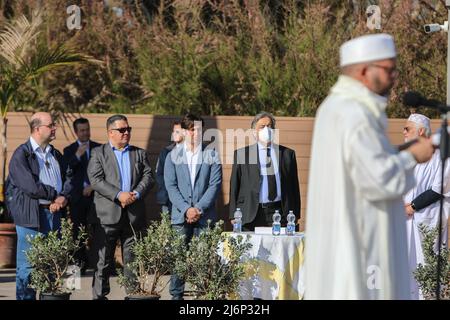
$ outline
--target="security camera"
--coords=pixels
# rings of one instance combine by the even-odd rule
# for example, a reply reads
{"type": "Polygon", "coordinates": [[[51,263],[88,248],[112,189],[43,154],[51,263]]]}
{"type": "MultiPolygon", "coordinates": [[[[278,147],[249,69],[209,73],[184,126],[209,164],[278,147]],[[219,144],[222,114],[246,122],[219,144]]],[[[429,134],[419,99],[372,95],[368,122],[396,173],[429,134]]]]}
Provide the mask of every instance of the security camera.
{"type": "Polygon", "coordinates": [[[448,21],[447,21],[443,24],[445,25],[433,24],[426,24],[424,27],[425,34],[426,33],[430,33],[442,31],[448,31],[448,21]]]}

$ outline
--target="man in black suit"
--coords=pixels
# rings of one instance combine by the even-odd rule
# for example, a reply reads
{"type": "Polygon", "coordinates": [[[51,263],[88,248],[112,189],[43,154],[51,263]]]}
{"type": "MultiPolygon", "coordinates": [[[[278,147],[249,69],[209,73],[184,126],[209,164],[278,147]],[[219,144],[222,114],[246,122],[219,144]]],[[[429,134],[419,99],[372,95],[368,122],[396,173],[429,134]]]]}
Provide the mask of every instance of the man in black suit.
{"type": "MultiPolygon", "coordinates": [[[[73,171],[73,177],[72,181],[73,187],[69,204],[70,216],[73,223],[74,231],[74,237],[77,238],[80,225],[81,226],[87,227],[87,216],[93,201],[93,192],[87,174],[87,168],[92,149],[100,145],[99,143],[90,140],[90,127],[88,119],[82,118],[78,118],[73,123],[73,128],[78,140],[66,147],[63,152],[65,161],[73,171]]],[[[79,251],[75,253],[75,258],[76,262],[80,267],[83,274],[88,266],[88,260],[86,251],[86,247],[83,246],[79,251]]]]}
{"type": "Polygon", "coordinates": [[[255,227],[272,225],[272,217],[275,210],[279,210],[282,217],[281,223],[286,225],[286,217],[291,209],[298,220],[300,216],[301,203],[295,151],[284,146],[273,143],[275,124],[275,119],[271,113],[261,112],[253,120],[251,126],[257,143],[235,151],[230,184],[230,215],[231,223],[234,223],[234,213],[237,207],[242,210],[242,224],[244,230],[253,231],[255,227]]]}

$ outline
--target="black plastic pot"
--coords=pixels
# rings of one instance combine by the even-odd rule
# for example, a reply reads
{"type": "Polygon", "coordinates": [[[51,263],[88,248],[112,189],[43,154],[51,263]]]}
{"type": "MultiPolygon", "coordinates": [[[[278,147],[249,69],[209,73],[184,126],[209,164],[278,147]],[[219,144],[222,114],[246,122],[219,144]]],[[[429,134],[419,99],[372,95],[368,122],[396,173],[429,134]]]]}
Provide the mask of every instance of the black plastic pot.
{"type": "Polygon", "coordinates": [[[125,296],[125,300],[160,300],[160,296],[154,296],[136,295],[125,296]]]}
{"type": "Polygon", "coordinates": [[[40,293],[39,298],[39,300],[70,300],[70,297],[71,293],[60,293],[56,294],[48,293],[40,293]]]}

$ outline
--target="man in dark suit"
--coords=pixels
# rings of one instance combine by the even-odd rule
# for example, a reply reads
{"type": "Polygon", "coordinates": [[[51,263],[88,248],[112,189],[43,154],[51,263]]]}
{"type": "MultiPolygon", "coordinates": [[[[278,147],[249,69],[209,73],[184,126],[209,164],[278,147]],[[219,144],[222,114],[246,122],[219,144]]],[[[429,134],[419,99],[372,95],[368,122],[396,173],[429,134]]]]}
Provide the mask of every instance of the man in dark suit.
{"type": "Polygon", "coordinates": [[[30,249],[31,245],[26,238],[40,234],[47,234],[51,231],[59,230],[61,223],[61,219],[65,214],[65,207],[70,196],[72,186],[71,181],[72,172],[67,167],[60,152],[49,143],[55,139],[57,126],[49,113],[43,112],[38,112],[31,117],[30,126],[31,132],[30,139],[16,149],[9,164],[9,174],[6,185],[6,202],[9,210],[12,214],[17,231],[16,300],[35,300],[36,296],[35,290],[29,287],[32,268],[26,257],[26,252],[30,249]]]}
{"type": "Polygon", "coordinates": [[[92,150],[92,154],[88,167],[88,177],[94,192],[94,202],[92,208],[92,215],[94,226],[94,248],[98,255],[98,261],[93,280],[93,299],[106,299],[106,295],[110,292],[109,278],[114,267],[114,255],[117,239],[121,240],[124,272],[129,281],[133,281],[134,276],[127,266],[132,260],[131,246],[133,241],[134,233],[138,234],[146,228],[145,214],[146,210],[144,199],[154,184],[154,180],[146,151],[140,148],[130,145],[131,131],[126,117],[122,115],[114,115],[107,119],[107,129],[109,142],[92,150]]]}
{"type": "Polygon", "coordinates": [[[179,121],[175,121],[172,126],[172,130],[171,139],[173,142],[169,145],[162,149],[162,151],[160,152],[156,166],[156,180],[158,189],[156,195],[157,204],[161,205],[161,212],[171,212],[172,205],[169,199],[169,196],[165,186],[164,179],[164,170],[165,160],[168,154],[176,147],[182,145],[184,137],[182,133],[181,122],[179,121]]]}
{"type": "Polygon", "coordinates": [[[286,217],[291,209],[298,219],[300,215],[301,204],[295,151],[284,146],[273,143],[275,124],[275,119],[270,113],[260,112],[253,120],[251,125],[257,143],[235,151],[230,184],[230,215],[231,223],[234,223],[234,213],[237,207],[242,210],[242,224],[244,230],[253,231],[256,226],[272,226],[272,217],[275,210],[279,210],[282,217],[281,223],[286,225],[286,217]]]}
{"type": "MultiPolygon", "coordinates": [[[[80,226],[87,227],[87,216],[93,201],[93,191],[87,175],[87,168],[90,157],[92,153],[92,149],[101,145],[98,143],[90,140],[90,127],[88,119],[82,118],[78,118],[73,123],[73,128],[78,140],[68,146],[64,150],[64,157],[65,161],[73,171],[73,177],[72,182],[73,186],[69,203],[69,210],[71,219],[73,223],[74,233],[74,240],[78,235],[80,226]]],[[[88,265],[87,255],[85,245],[79,251],[75,253],[75,260],[81,269],[81,273],[84,273],[88,265]]]]}

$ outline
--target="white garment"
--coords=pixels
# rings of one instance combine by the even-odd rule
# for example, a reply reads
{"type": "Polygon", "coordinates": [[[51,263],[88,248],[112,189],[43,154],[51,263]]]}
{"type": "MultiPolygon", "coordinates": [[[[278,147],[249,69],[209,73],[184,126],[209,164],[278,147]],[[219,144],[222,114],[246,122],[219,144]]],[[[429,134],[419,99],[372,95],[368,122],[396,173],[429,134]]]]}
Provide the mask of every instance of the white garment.
{"type": "Polygon", "coordinates": [[[385,132],[387,121],[385,110],[387,99],[371,92],[362,83],[346,76],[340,76],[330,94],[320,107],[316,115],[310,165],[309,185],[307,199],[307,207],[305,255],[305,298],[310,299],[409,299],[408,263],[404,207],[401,196],[414,185],[413,169],[416,163],[414,157],[408,151],[398,152],[390,143],[385,132]]]}
{"type": "MultiPolygon", "coordinates": [[[[439,224],[440,202],[438,201],[416,212],[415,212],[412,218],[408,218],[406,223],[407,229],[408,250],[410,267],[411,299],[422,299],[418,286],[413,274],[419,263],[424,265],[424,257],[422,249],[422,242],[423,238],[418,227],[421,223],[430,228],[436,228],[439,224]]],[[[418,196],[424,192],[431,189],[437,193],[441,193],[441,163],[439,150],[436,150],[432,158],[426,163],[417,164],[414,170],[414,175],[417,182],[416,186],[407,193],[404,197],[404,203],[410,203],[418,196]]],[[[442,238],[442,243],[447,243],[447,222],[450,209],[450,184],[448,183],[450,178],[450,166],[447,161],[444,174],[444,197],[442,222],[443,228],[442,238]]]]}
{"type": "Polygon", "coordinates": [[[187,162],[190,174],[190,178],[192,190],[194,190],[196,175],[196,173],[197,165],[201,164],[202,157],[201,153],[201,147],[197,146],[195,150],[193,151],[188,148],[186,144],[184,145],[187,161],[187,162]]]}

